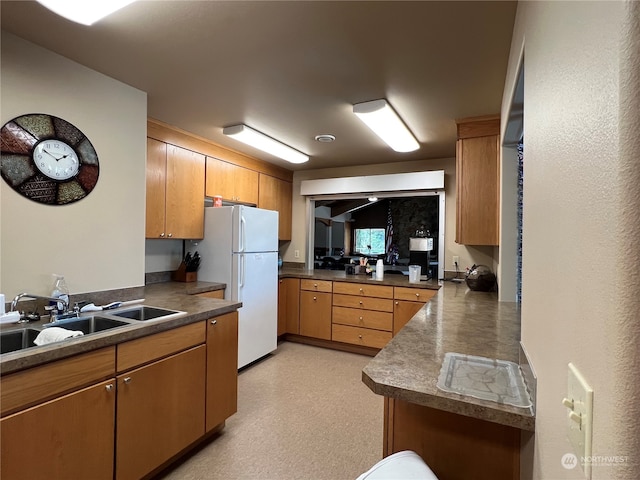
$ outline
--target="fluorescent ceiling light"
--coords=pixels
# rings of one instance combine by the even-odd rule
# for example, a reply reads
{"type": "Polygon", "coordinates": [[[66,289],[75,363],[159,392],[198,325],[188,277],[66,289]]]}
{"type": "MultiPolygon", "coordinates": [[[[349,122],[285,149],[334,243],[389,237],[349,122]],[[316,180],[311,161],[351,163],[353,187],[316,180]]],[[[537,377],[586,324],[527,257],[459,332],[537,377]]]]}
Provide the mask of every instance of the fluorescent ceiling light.
{"type": "Polygon", "coordinates": [[[55,13],[77,23],[86,25],[90,25],[126,6],[134,2],[136,0],[36,0],[41,4],[55,13]]]}
{"type": "Polygon", "coordinates": [[[377,135],[393,149],[398,152],[408,152],[418,150],[419,144],[400,118],[385,99],[380,99],[353,105],[353,112],[377,135]]]}
{"type": "Polygon", "coordinates": [[[302,153],[268,136],[245,125],[241,124],[224,128],[222,133],[253,147],[283,159],[292,163],[303,163],[309,161],[309,156],[302,153]]]}

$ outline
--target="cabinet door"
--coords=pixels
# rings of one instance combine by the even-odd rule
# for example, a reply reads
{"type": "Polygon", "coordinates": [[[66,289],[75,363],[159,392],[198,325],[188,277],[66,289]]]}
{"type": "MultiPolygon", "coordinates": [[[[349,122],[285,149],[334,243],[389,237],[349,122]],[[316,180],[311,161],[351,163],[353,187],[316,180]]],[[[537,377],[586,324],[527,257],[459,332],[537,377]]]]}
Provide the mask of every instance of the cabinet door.
{"type": "Polygon", "coordinates": [[[223,422],[237,411],[238,339],[238,311],[219,316],[208,321],[207,329],[207,368],[206,373],[207,377],[206,396],[206,428],[207,432],[223,422]]]}
{"type": "Polygon", "coordinates": [[[278,336],[286,333],[299,334],[299,322],[300,312],[299,308],[300,292],[300,279],[292,278],[286,278],[279,281],[278,323],[278,336]]]}
{"type": "Polygon", "coordinates": [[[233,165],[229,163],[210,157],[206,157],[206,196],[212,197],[218,195],[227,200],[233,200],[235,195],[235,188],[233,184],[233,165]]]}
{"type": "Polygon", "coordinates": [[[268,175],[260,174],[259,179],[259,194],[258,207],[271,210],[275,210],[279,212],[279,240],[291,240],[292,202],[292,184],[290,183],[268,175]]]}
{"type": "Polygon", "coordinates": [[[164,236],[165,230],[165,200],[166,178],[166,157],[167,145],[163,142],[147,137],[146,185],[146,238],[160,238],[164,236]]]}
{"type": "Polygon", "coordinates": [[[426,302],[395,301],[394,304],[393,331],[394,337],[414,315],[424,306],[426,302]]]}
{"type": "Polygon", "coordinates": [[[242,167],[233,165],[234,176],[233,183],[235,187],[235,200],[241,202],[256,205],[258,204],[259,196],[258,192],[259,188],[259,176],[258,172],[242,167]]]}
{"type": "Polygon", "coordinates": [[[300,293],[300,335],[329,340],[331,340],[331,294],[301,290],[300,293]]]}
{"type": "Polygon", "coordinates": [[[0,422],[0,441],[1,445],[0,468],[4,479],[113,479],[114,426],[116,395],[115,382],[111,380],[75,392],[4,418],[0,422]]]}
{"type": "Polygon", "coordinates": [[[204,196],[205,156],[173,145],[167,145],[166,216],[166,237],[171,238],[202,238],[204,233],[204,196]]]}
{"type": "Polygon", "coordinates": [[[480,137],[459,139],[457,145],[456,176],[457,180],[456,225],[456,242],[461,244],[476,245],[499,245],[499,166],[498,157],[499,135],[493,135],[480,137]]]}
{"type": "Polygon", "coordinates": [[[205,373],[206,347],[202,345],[191,349],[121,375],[117,377],[116,462],[116,479],[139,479],[156,468],[203,435],[205,428],[205,373]]]}

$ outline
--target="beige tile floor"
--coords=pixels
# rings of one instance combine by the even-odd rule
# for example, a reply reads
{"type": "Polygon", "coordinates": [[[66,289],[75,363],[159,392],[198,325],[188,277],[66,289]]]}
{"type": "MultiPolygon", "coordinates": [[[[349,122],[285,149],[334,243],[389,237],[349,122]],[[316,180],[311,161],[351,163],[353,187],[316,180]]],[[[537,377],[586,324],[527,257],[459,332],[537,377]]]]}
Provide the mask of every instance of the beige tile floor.
{"type": "Polygon", "coordinates": [[[361,381],[361,371],[370,357],[286,342],[282,342],[275,353],[264,360],[242,371],[239,376],[238,397],[238,413],[229,419],[222,434],[157,478],[175,480],[228,479],[299,480],[331,480],[354,479],[382,458],[383,410],[383,399],[370,391],[361,381]]]}

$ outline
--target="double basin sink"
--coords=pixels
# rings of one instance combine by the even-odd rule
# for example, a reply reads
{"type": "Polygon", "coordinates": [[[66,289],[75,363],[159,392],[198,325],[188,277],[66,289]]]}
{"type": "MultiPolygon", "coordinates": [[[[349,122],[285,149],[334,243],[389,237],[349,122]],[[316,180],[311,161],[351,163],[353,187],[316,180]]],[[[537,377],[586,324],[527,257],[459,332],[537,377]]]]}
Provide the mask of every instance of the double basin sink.
{"type": "Polygon", "coordinates": [[[98,314],[75,317],[44,324],[41,328],[25,327],[0,332],[0,350],[2,354],[29,348],[38,348],[33,342],[41,331],[49,327],[60,327],[68,330],[81,331],[87,335],[133,324],[139,321],[146,321],[164,319],[181,316],[186,312],[142,305],[135,307],[130,307],[119,311],[115,310],[107,314],[98,314]]]}

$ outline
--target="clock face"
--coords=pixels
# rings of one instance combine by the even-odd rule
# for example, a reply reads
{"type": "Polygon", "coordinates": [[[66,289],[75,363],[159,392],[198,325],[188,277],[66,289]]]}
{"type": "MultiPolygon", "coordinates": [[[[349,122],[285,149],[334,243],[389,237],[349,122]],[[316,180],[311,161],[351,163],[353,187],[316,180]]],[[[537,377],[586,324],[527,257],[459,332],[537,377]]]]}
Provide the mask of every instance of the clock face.
{"type": "Polygon", "coordinates": [[[88,195],[97,184],[99,173],[99,166],[97,154],[89,139],[76,127],[63,119],[47,114],[27,114],[13,119],[5,124],[0,131],[1,141],[1,160],[0,171],[3,178],[17,193],[33,201],[53,205],[64,205],[80,200],[88,195]]]}
{"type": "Polygon", "coordinates": [[[33,159],[37,167],[43,174],[52,179],[57,180],[67,180],[77,174],[79,169],[79,164],[78,157],[74,150],[67,144],[60,140],[55,140],[44,140],[37,144],[33,151],[33,159]]]}

